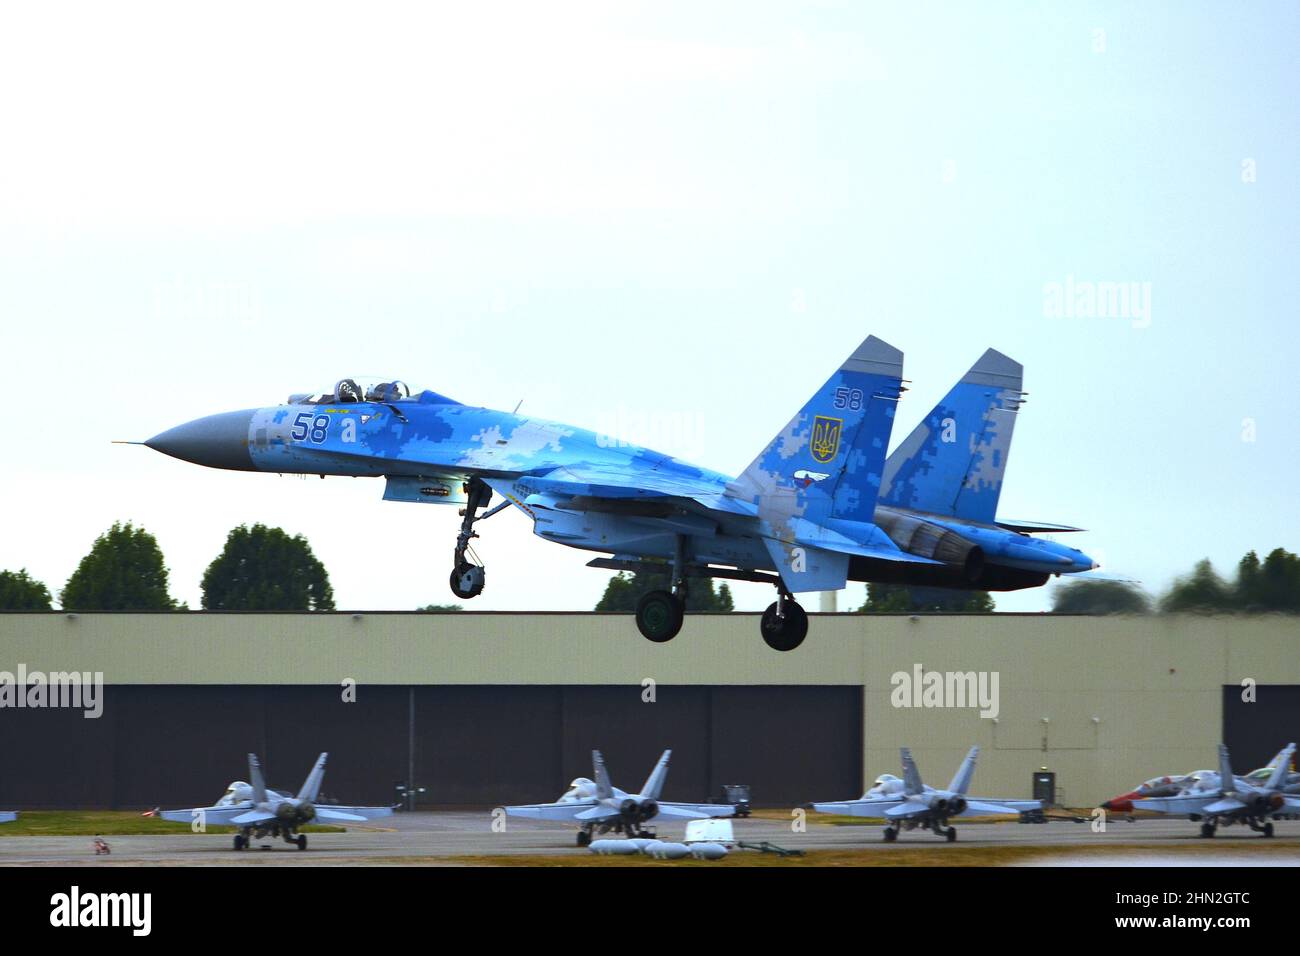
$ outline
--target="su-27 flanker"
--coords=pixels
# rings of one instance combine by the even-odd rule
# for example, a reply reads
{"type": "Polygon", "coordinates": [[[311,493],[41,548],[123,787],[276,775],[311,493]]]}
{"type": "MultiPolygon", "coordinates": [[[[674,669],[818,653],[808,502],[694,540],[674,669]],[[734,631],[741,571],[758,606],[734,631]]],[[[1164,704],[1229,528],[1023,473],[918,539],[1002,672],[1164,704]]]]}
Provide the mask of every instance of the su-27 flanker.
{"type": "Polygon", "coordinates": [[[650,838],[655,835],[645,827],[651,820],[690,820],[733,816],[735,805],[694,804],[663,801],[660,797],[668,772],[671,750],[664,751],[639,793],[628,793],[613,786],[600,751],[592,750],[594,779],[578,778],[572,781],[569,790],[555,803],[504,807],[507,815],[533,819],[574,822],[582,827],[577,836],[577,846],[590,846],[593,835],[615,832],[630,838],[650,838]]]}
{"type": "Polygon", "coordinates": [[[1229,749],[1224,743],[1218,747],[1219,771],[1201,776],[1185,789],[1174,795],[1145,797],[1135,803],[1135,807],[1163,814],[1186,815],[1191,822],[1201,822],[1200,836],[1207,838],[1213,837],[1218,826],[1244,825],[1268,838],[1274,836],[1273,816],[1287,816],[1300,812],[1300,796],[1287,795],[1289,767],[1296,745],[1291,742],[1277,757],[1266,780],[1261,780],[1253,773],[1250,780],[1235,776],[1232,771],[1229,749]]]}
{"type": "Polygon", "coordinates": [[[362,383],[346,378],[324,395],[291,395],[286,405],[212,415],[163,432],[143,444],[174,457],[211,467],[249,471],[386,478],[385,500],[458,505],[462,515],[449,582],[458,599],[474,598],[485,588],[485,570],[471,548],[478,523],[512,505],[532,520],[535,534],[549,541],[611,556],[590,561],[590,567],[636,571],[670,569],[671,590],[648,593],[636,608],[637,627],[650,641],[667,642],[680,631],[690,579],[708,577],[769,582],[778,594],[761,619],[762,638],[775,650],[792,651],[806,636],[809,621],[795,594],[843,589],[849,581],[891,582],[940,587],[1005,591],[1040,586],[1053,575],[1090,571],[1098,564],[1077,550],[1029,534],[1080,530],[1041,522],[999,520],[996,515],[1014,424],[1024,398],[1021,364],[990,348],[886,460],[896,407],[902,392],[902,352],[869,336],[736,478],[701,468],[659,452],[609,441],[579,427],[459,403],[434,391],[413,392],[400,381],[362,383]],[[490,508],[494,492],[505,500],[490,508]]]}
{"type": "Polygon", "coordinates": [[[884,837],[886,842],[896,841],[900,829],[928,829],[952,842],[957,836],[955,827],[949,826],[949,818],[961,816],[981,816],[1024,813],[1042,810],[1042,802],[1037,800],[1020,801],[997,798],[971,797],[967,795],[974,771],[979,748],[973,745],[946,791],[924,785],[909,748],[900,748],[900,754],[904,775],[902,779],[888,773],[877,778],[874,785],[859,800],[815,803],[811,805],[816,812],[871,818],[883,818],[886,822],[884,837]]]}
{"type": "Polygon", "coordinates": [[[233,850],[243,850],[255,839],[280,837],[300,850],[307,848],[307,835],[296,833],[300,827],[313,822],[328,824],[366,821],[391,815],[392,807],[317,806],[328,754],[322,752],[297,795],[267,789],[258,758],[251,752],[248,756],[250,783],[236,781],[231,783],[220,801],[212,807],[159,811],[155,815],[170,821],[206,825],[232,825],[240,829],[233,839],[233,850]]]}

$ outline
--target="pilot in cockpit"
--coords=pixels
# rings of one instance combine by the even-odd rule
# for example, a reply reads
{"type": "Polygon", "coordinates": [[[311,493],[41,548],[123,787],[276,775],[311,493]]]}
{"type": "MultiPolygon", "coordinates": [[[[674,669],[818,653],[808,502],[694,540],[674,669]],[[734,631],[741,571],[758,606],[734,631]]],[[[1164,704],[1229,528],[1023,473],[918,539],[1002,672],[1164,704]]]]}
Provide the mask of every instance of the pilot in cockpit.
{"type": "Polygon", "coordinates": [[[408,398],[410,394],[409,388],[402,381],[394,381],[380,383],[370,388],[366,395],[366,400],[373,402],[392,403],[408,398]]]}
{"type": "Polygon", "coordinates": [[[341,404],[362,402],[364,398],[363,392],[353,379],[343,379],[335,387],[335,402],[341,404]]]}

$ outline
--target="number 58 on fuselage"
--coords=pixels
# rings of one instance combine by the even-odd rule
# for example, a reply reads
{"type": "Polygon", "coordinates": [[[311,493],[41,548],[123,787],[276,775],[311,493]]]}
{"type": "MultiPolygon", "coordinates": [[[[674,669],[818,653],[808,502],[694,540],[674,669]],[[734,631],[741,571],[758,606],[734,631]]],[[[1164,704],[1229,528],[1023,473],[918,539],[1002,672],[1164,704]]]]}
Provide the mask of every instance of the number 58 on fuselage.
{"type": "Polygon", "coordinates": [[[457,505],[464,516],[454,549],[450,588],[462,600],[481,594],[486,576],[470,545],[478,522],[512,505],[533,521],[534,533],[548,541],[609,555],[589,564],[606,569],[668,572],[671,588],[642,598],[635,617],[643,636],[660,643],[679,633],[689,581],[701,576],[771,582],[778,597],[761,618],[762,637],[776,650],[791,650],[803,642],[809,624],[795,594],[842,589],[849,580],[1001,591],[1040,586],[1053,575],[1090,571],[1097,563],[1079,551],[1029,534],[1079,530],[1060,525],[1000,520],[995,516],[1014,424],[1024,398],[1021,365],[990,348],[887,459],[886,454],[902,385],[902,352],[869,336],[736,478],[708,470],[652,450],[608,441],[580,427],[468,405],[431,391],[413,392],[399,381],[366,383],[344,378],[328,394],[291,396],[287,404],[208,416],[161,433],[144,444],[177,458],[218,469],[386,478],[385,500],[457,505]]]}

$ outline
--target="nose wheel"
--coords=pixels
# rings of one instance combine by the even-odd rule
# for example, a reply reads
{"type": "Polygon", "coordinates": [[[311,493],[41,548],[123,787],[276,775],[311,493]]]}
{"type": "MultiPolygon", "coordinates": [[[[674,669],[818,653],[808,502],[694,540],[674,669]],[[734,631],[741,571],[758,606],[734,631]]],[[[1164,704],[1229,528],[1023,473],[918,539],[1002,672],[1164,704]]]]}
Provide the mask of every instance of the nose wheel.
{"type": "Polygon", "coordinates": [[[470,599],[479,595],[483,590],[485,583],[485,567],[466,562],[452,571],[450,579],[450,588],[455,596],[462,599],[470,599]]]}

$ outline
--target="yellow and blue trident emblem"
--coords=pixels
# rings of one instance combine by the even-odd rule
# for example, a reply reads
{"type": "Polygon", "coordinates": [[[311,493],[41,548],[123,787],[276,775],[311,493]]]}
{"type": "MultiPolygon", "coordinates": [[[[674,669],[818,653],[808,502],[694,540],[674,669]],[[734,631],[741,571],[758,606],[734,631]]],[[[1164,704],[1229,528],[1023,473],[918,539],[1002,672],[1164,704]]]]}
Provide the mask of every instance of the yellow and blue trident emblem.
{"type": "Polygon", "coordinates": [[[815,461],[824,464],[833,461],[837,455],[839,449],[843,423],[842,419],[820,416],[816,416],[813,423],[810,445],[811,454],[815,461]]]}

